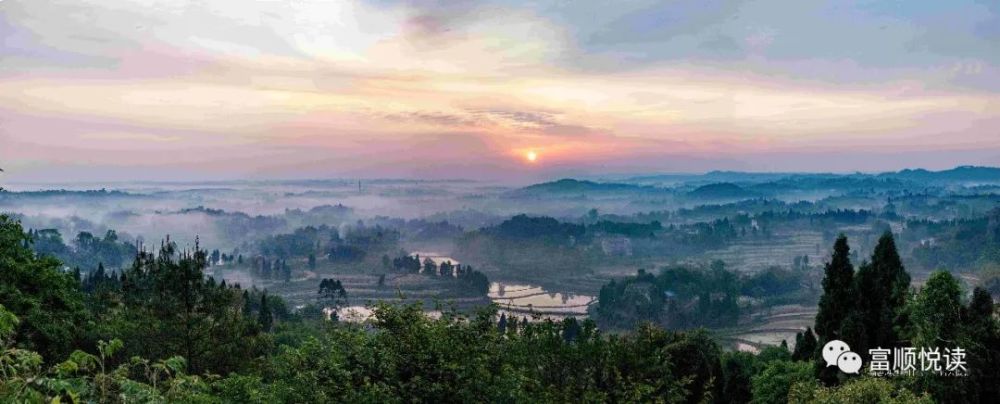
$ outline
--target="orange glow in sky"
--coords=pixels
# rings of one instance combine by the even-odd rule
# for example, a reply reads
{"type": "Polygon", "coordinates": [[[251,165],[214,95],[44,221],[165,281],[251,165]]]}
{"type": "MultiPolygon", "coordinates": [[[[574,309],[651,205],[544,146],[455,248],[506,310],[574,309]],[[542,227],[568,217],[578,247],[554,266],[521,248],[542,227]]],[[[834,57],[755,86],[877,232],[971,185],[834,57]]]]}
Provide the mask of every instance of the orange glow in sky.
{"type": "Polygon", "coordinates": [[[935,2],[916,2],[907,10],[844,6],[832,17],[824,7],[789,7],[782,1],[761,1],[735,7],[693,7],[674,2],[624,1],[610,8],[603,2],[465,2],[381,1],[359,0],[275,2],[187,1],[183,7],[151,6],[149,0],[76,0],[71,14],[61,2],[0,1],[0,123],[0,164],[5,182],[163,179],[334,178],[461,178],[521,181],[567,175],[732,170],[767,171],[881,171],[911,168],[943,169],[965,164],[1000,165],[1000,54],[994,37],[998,12],[976,0],[949,1],[949,19],[932,18],[935,2]]]}

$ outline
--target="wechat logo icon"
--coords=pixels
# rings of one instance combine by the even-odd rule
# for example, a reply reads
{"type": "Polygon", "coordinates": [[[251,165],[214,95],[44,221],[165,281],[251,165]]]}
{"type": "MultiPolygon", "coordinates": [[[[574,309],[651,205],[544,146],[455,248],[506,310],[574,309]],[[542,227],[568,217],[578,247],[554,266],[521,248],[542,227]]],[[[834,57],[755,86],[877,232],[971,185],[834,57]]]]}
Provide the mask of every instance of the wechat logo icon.
{"type": "Polygon", "coordinates": [[[849,374],[858,374],[862,366],[862,361],[860,355],[852,351],[848,344],[840,340],[833,340],[824,345],[822,352],[822,356],[828,366],[837,366],[843,372],[849,374]]]}

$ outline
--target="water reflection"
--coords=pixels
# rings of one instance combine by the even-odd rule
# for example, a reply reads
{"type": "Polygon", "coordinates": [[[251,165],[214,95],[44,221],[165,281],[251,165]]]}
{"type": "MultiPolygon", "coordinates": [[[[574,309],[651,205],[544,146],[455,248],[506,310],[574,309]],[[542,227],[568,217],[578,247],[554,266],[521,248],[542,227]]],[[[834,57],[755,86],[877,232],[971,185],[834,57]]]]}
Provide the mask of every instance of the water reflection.
{"type": "Polygon", "coordinates": [[[493,282],[490,287],[489,298],[500,306],[502,310],[517,313],[522,316],[534,312],[544,315],[567,316],[573,316],[586,315],[588,306],[594,301],[594,296],[572,294],[546,291],[543,287],[523,284],[509,284],[501,282],[493,282]]]}
{"type": "Polygon", "coordinates": [[[446,256],[442,254],[434,252],[424,252],[416,251],[418,252],[413,252],[409,255],[416,257],[419,257],[422,264],[424,259],[429,258],[438,266],[445,262],[449,262],[454,265],[460,264],[460,262],[452,257],[446,256]]]}
{"type": "MultiPolygon", "coordinates": [[[[370,307],[358,305],[353,305],[340,308],[337,314],[340,321],[359,323],[374,319],[374,311],[370,307]]],[[[438,310],[425,310],[424,314],[433,319],[441,318],[442,312],[438,310]]],[[[333,312],[332,308],[327,307],[322,311],[329,317],[333,312]]]]}

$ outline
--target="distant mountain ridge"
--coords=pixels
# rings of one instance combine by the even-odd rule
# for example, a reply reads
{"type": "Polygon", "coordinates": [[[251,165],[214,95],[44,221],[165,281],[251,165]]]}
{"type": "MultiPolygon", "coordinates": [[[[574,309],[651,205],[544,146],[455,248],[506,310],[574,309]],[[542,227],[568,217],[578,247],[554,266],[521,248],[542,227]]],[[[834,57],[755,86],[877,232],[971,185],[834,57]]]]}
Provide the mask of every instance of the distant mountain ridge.
{"type": "Polygon", "coordinates": [[[899,171],[876,173],[770,173],[727,171],[713,171],[703,174],[657,174],[631,177],[614,182],[599,182],[588,180],[567,178],[532,185],[512,191],[514,195],[563,194],[577,194],[609,192],[672,192],[677,186],[694,187],[687,196],[707,198],[736,198],[755,197],[785,189],[793,189],[803,186],[803,181],[813,188],[836,189],[856,187],[895,188],[905,187],[908,182],[934,183],[947,182],[979,182],[1000,183],[1000,167],[972,166],[959,166],[948,170],[934,171],[923,169],[904,169],[899,171]]]}
{"type": "Polygon", "coordinates": [[[904,180],[940,180],[963,181],[1000,181],[1000,167],[978,166],[966,165],[944,170],[934,171],[923,169],[907,169],[877,173],[841,173],[817,172],[813,173],[805,172],[751,172],[718,170],[700,174],[654,174],[629,177],[623,182],[674,181],[681,182],[700,181],[709,183],[730,182],[734,183],[747,182],[768,182],[791,178],[813,177],[820,178],[864,177],[875,178],[892,178],[904,180]]]}
{"type": "Polygon", "coordinates": [[[961,166],[950,169],[938,171],[932,171],[924,169],[906,169],[896,172],[890,172],[878,174],[879,177],[890,177],[907,180],[916,181],[1000,181],[1000,168],[995,167],[977,166],[961,166]]]}
{"type": "Polygon", "coordinates": [[[579,193],[602,192],[643,191],[655,190],[654,187],[620,183],[602,183],[586,180],[567,179],[535,184],[517,190],[523,193],[579,193]]]}
{"type": "Polygon", "coordinates": [[[746,198],[756,196],[757,194],[735,184],[727,182],[715,183],[701,186],[687,193],[689,197],[701,198],[746,198]]]}

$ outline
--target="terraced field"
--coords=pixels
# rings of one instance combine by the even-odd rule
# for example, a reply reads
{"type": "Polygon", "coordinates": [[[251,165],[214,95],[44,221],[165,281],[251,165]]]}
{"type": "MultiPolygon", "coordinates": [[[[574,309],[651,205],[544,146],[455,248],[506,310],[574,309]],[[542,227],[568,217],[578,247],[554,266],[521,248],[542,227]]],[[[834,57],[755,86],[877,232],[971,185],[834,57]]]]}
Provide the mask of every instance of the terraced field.
{"type": "Polygon", "coordinates": [[[499,305],[501,311],[509,316],[532,316],[557,320],[569,316],[586,317],[588,307],[596,301],[594,296],[554,292],[549,292],[538,286],[493,282],[489,294],[490,299],[499,305]]]}
{"type": "Polygon", "coordinates": [[[809,263],[819,263],[826,259],[827,251],[826,243],[821,232],[815,231],[779,232],[767,239],[747,239],[741,240],[723,249],[706,252],[703,256],[705,260],[713,260],[718,259],[724,261],[727,267],[749,272],[759,271],[773,265],[790,266],[796,256],[809,256],[809,263]]]}
{"type": "Polygon", "coordinates": [[[377,301],[414,303],[421,302],[425,308],[433,308],[438,303],[447,304],[454,303],[456,308],[462,310],[484,305],[489,303],[489,299],[471,293],[455,279],[442,279],[438,277],[419,274],[387,274],[383,286],[378,284],[380,274],[341,273],[333,274],[318,274],[307,271],[305,276],[293,280],[289,282],[261,280],[254,281],[246,272],[237,270],[226,270],[219,273],[228,283],[239,282],[245,287],[254,286],[267,289],[271,293],[282,296],[290,306],[295,307],[317,302],[318,289],[321,278],[331,278],[341,281],[347,293],[348,305],[363,307],[377,301]]]}
{"type": "Polygon", "coordinates": [[[736,349],[755,352],[768,345],[780,345],[782,340],[787,341],[790,349],[794,348],[795,334],[813,325],[817,309],[813,306],[793,305],[772,307],[763,313],[756,313],[752,316],[754,320],[749,324],[739,327],[717,331],[720,341],[736,349]]]}

